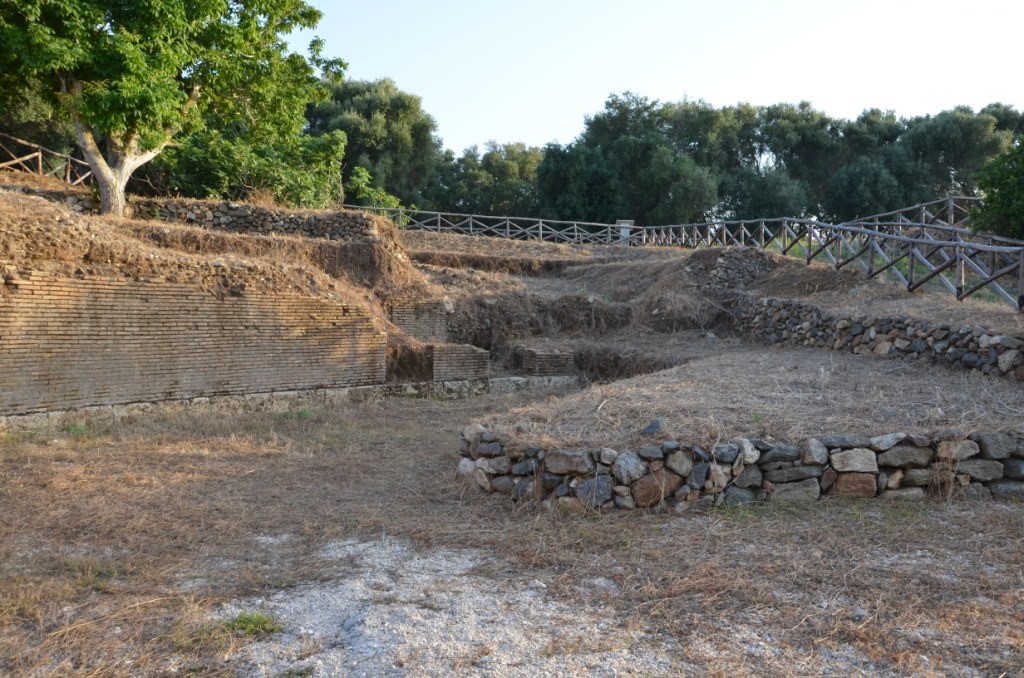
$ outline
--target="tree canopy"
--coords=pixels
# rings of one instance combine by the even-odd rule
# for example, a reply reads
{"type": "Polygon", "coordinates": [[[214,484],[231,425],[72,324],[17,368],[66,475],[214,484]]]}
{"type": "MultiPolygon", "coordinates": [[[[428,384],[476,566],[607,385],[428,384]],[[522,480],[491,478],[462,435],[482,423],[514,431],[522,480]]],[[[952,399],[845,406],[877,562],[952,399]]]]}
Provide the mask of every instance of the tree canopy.
{"type": "Polygon", "coordinates": [[[1024,240],[1024,145],[1019,142],[979,170],[979,185],[985,199],[982,207],[972,214],[972,225],[979,230],[986,230],[1005,236],[1024,240]]]}
{"type": "MultiPolygon", "coordinates": [[[[436,134],[436,121],[423,110],[420,98],[399,89],[393,80],[385,79],[375,81],[348,80],[330,85],[330,98],[308,109],[307,116],[310,134],[321,135],[339,131],[346,135],[348,144],[343,166],[343,178],[346,186],[356,187],[352,183],[356,169],[361,167],[368,171],[373,187],[395,196],[403,202],[423,205],[432,186],[436,185],[438,168],[444,150],[436,134]]],[[[349,190],[349,197],[354,198],[358,190],[349,190]]],[[[365,181],[366,175],[360,174],[360,182],[365,181]]]]}
{"type": "Polygon", "coordinates": [[[537,173],[540,213],[546,217],[608,222],[629,217],[643,224],[687,223],[714,217],[749,219],[761,217],[805,216],[844,221],[954,194],[976,195],[985,164],[1007,148],[1023,126],[1020,113],[1008,106],[995,103],[976,113],[965,107],[908,120],[891,113],[869,108],[854,121],[831,118],[806,102],[758,107],[742,104],[717,109],[701,101],[662,103],[627,93],[608,98],[604,110],[587,119],[582,134],[570,145],[548,145],[537,173]]]}
{"type": "Polygon", "coordinates": [[[0,86],[20,91],[38,83],[49,99],[69,114],[78,143],[96,175],[104,212],[120,213],[125,209],[124,186],[134,171],[160,153],[180,132],[201,129],[205,124],[228,136],[244,134],[251,139],[277,142],[298,136],[304,125],[304,106],[324,96],[316,66],[335,78],[345,66],[340,61],[320,59],[320,42],[311,45],[311,59],[289,52],[282,36],[296,28],[314,28],[321,13],[300,0],[138,0],[114,3],[91,0],[0,0],[0,86]]]}

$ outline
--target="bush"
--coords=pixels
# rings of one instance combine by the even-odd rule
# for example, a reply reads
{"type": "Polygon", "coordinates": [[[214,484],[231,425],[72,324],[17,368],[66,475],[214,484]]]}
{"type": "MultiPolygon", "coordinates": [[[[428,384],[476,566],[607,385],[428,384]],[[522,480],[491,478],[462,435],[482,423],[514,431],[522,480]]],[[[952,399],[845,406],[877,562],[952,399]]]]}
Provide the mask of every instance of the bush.
{"type": "Polygon", "coordinates": [[[1024,239],[1024,144],[1019,143],[988,163],[979,173],[979,185],[984,195],[984,204],[973,212],[971,222],[975,230],[986,231],[1013,238],[1024,239]]]}
{"type": "Polygon", "coordinates": [[[270,195],[276,203],[292,207],[323,208],[339,202],[342,197],[341,165],[345,144],[344,133],[335,132],[316,137],[306,135],[273,144],[255,146],[243,140],[229,138],[216,131],[208,131],[191,136],[177,147],[168,150],[156,161],[161,171],[160,180],[170,192],[189,197],[245,201],[257,196],[270,195]]]}

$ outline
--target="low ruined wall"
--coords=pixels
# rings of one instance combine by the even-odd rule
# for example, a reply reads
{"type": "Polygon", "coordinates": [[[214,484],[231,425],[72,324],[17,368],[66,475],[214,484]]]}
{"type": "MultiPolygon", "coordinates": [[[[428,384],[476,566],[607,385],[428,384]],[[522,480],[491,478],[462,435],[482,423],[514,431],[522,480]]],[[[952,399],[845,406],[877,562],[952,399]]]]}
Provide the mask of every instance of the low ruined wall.
{"type": "MultiPolygon", "coordinates": [[[[378,236],[375,218],[367,213],[356,211],[309,211],[265,208],[242,203],[208,201],[180,198],[145,198],[130,195],[129,205],[134,217],[192,225],[214,230],[244,233],[283,234],[340,240],[378,236]]],[[[30,192],[63,202],[73,211],[94,214],[98,213],[99,207],[90,196],[75,193],[67,194],[44,190],[31,190],[30,192]]]]}
{"type": "Polygon", "coordinates": [[[488,351],[470,345],[456,344],[434,344],[427,347],[429,357],[431,361],[433,381],[445,381],[457,379],[487,379],[490,374],[490,355],[488,351]]]}
{"type": "Polygon", "coordinates": [[[384,382],[386,336],[375,330],[365,311],[327,301],[290,295],[219,297],[186,285],[142,282],[100,277],[63,278],[8,269],[0,293],[0,416],[98,406],[260,392],[348,387],[384,382]]]}
{"type": "Polygon", "coordinates": [[[815,500],[828,496],[851,498],[922,499],[927,496],[974,499],[1005,498],[1024,499],[1024,433],[979,432],[966,436],[952,430],[921,434],[892,433],[872,437],[837,435],[805,440],[793,445],[742,437],[707,449],[679,441],[652,441],[633,450],[595,449],[547,449],[511,439],[471,424],[461,434],[459,472],[485,491],[509,495],[514,501],[541,501],[545,506],[573,509],[629,509],[668,505],[681,513],[704,510],[720,504],[735,505],[768,500],[815,500]]]}
{"type": "Polygon", "coordinates": [[[244,204],[225,202],[216,203],[184,200],[134,198],[131,203],[135,217],[181,223],[216,230],[245,233],[280,234],[341,240],[378,236],[377,227],[372,216],[359,211],[318,211],[312,212],[275,210],[244,204]]]}
{"type": "Polygon", "coordinates": [[[812,304],[793,300],[767,298],[740,302],[736,307],[735,322],[736,330],[768,343],[818,347],[861,354],[871,354],[926,361],[960,369],[976,370],[983,373],[1024,381],[1024,337],[1003,335],[989,331],[984,327],[968,325],[957,327],[904,317],[884,318],[855,317],[826,311],[812,304]]]}

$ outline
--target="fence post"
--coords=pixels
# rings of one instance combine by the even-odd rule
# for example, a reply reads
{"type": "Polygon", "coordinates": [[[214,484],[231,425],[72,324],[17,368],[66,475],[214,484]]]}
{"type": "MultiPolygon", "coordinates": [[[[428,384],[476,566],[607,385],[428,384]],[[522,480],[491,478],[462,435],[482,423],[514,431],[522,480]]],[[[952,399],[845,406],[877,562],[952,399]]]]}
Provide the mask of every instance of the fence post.
{"type": "Polygon", "coordinates": [[[619,245],[624,245],[628,246],[630,244],[631,234],[631,230],[635,223],[635,220],[617,220],[616,225],[619,229],[619,245]]]}
{"type": "Polygon", "coordinates": [[[965,286],[965,270],[963,248],[960,244],[955,247],[955,252],[957,259],[957,276],[956,295],[958,300],[962,300],[965,286]]]}
{"type": "Polygon", "coordinates": [[[1019,253],[1018,274],[1018,311],[1024,313],[1024,248],[1022,248],[1019,253]]]}
{"type": "Polygon", "coordinates": [[[908,254],[908,290],[912,292],[915,282],[915,265],[916,243],[910,243],[908,254]]]}

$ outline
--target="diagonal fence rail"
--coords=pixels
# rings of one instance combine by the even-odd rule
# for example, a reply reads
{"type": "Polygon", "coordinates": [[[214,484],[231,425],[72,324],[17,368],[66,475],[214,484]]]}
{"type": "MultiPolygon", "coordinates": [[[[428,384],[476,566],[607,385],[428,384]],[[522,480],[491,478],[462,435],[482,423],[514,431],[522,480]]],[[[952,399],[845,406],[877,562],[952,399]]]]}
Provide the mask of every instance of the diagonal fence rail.
{"type": "Polygon", "coordinates": [[[574,244],[686,247],[743,246],[775,251],[811,261],[825,261],[840,269],[854,264],[871,277],[885,273],[893,276],[911,292],[929,284],[940,286],[961,300],[977,294],[1001,300],[1024,312],[1024,242],[969,230],[970,208],[980,202],[978,198],[952,197],[840,224],[832,224],[811,219],[783,218],[747,220],[721,220],[696,224],[636,227],[627,223],[611,224],[446,213],[400,208],[379,208],[351,207],[381,214],[405,228],[431,231],[574,244]]]}
{"type": "Polygon", "coordinates": [[[92,180],[92,172],[88,163],[68,155],[57,152],[4,133],[0,133],[0,170],[16,170],[41,175],[48,175],[57,177],[72,185],[89,184],[92,180]]]}

